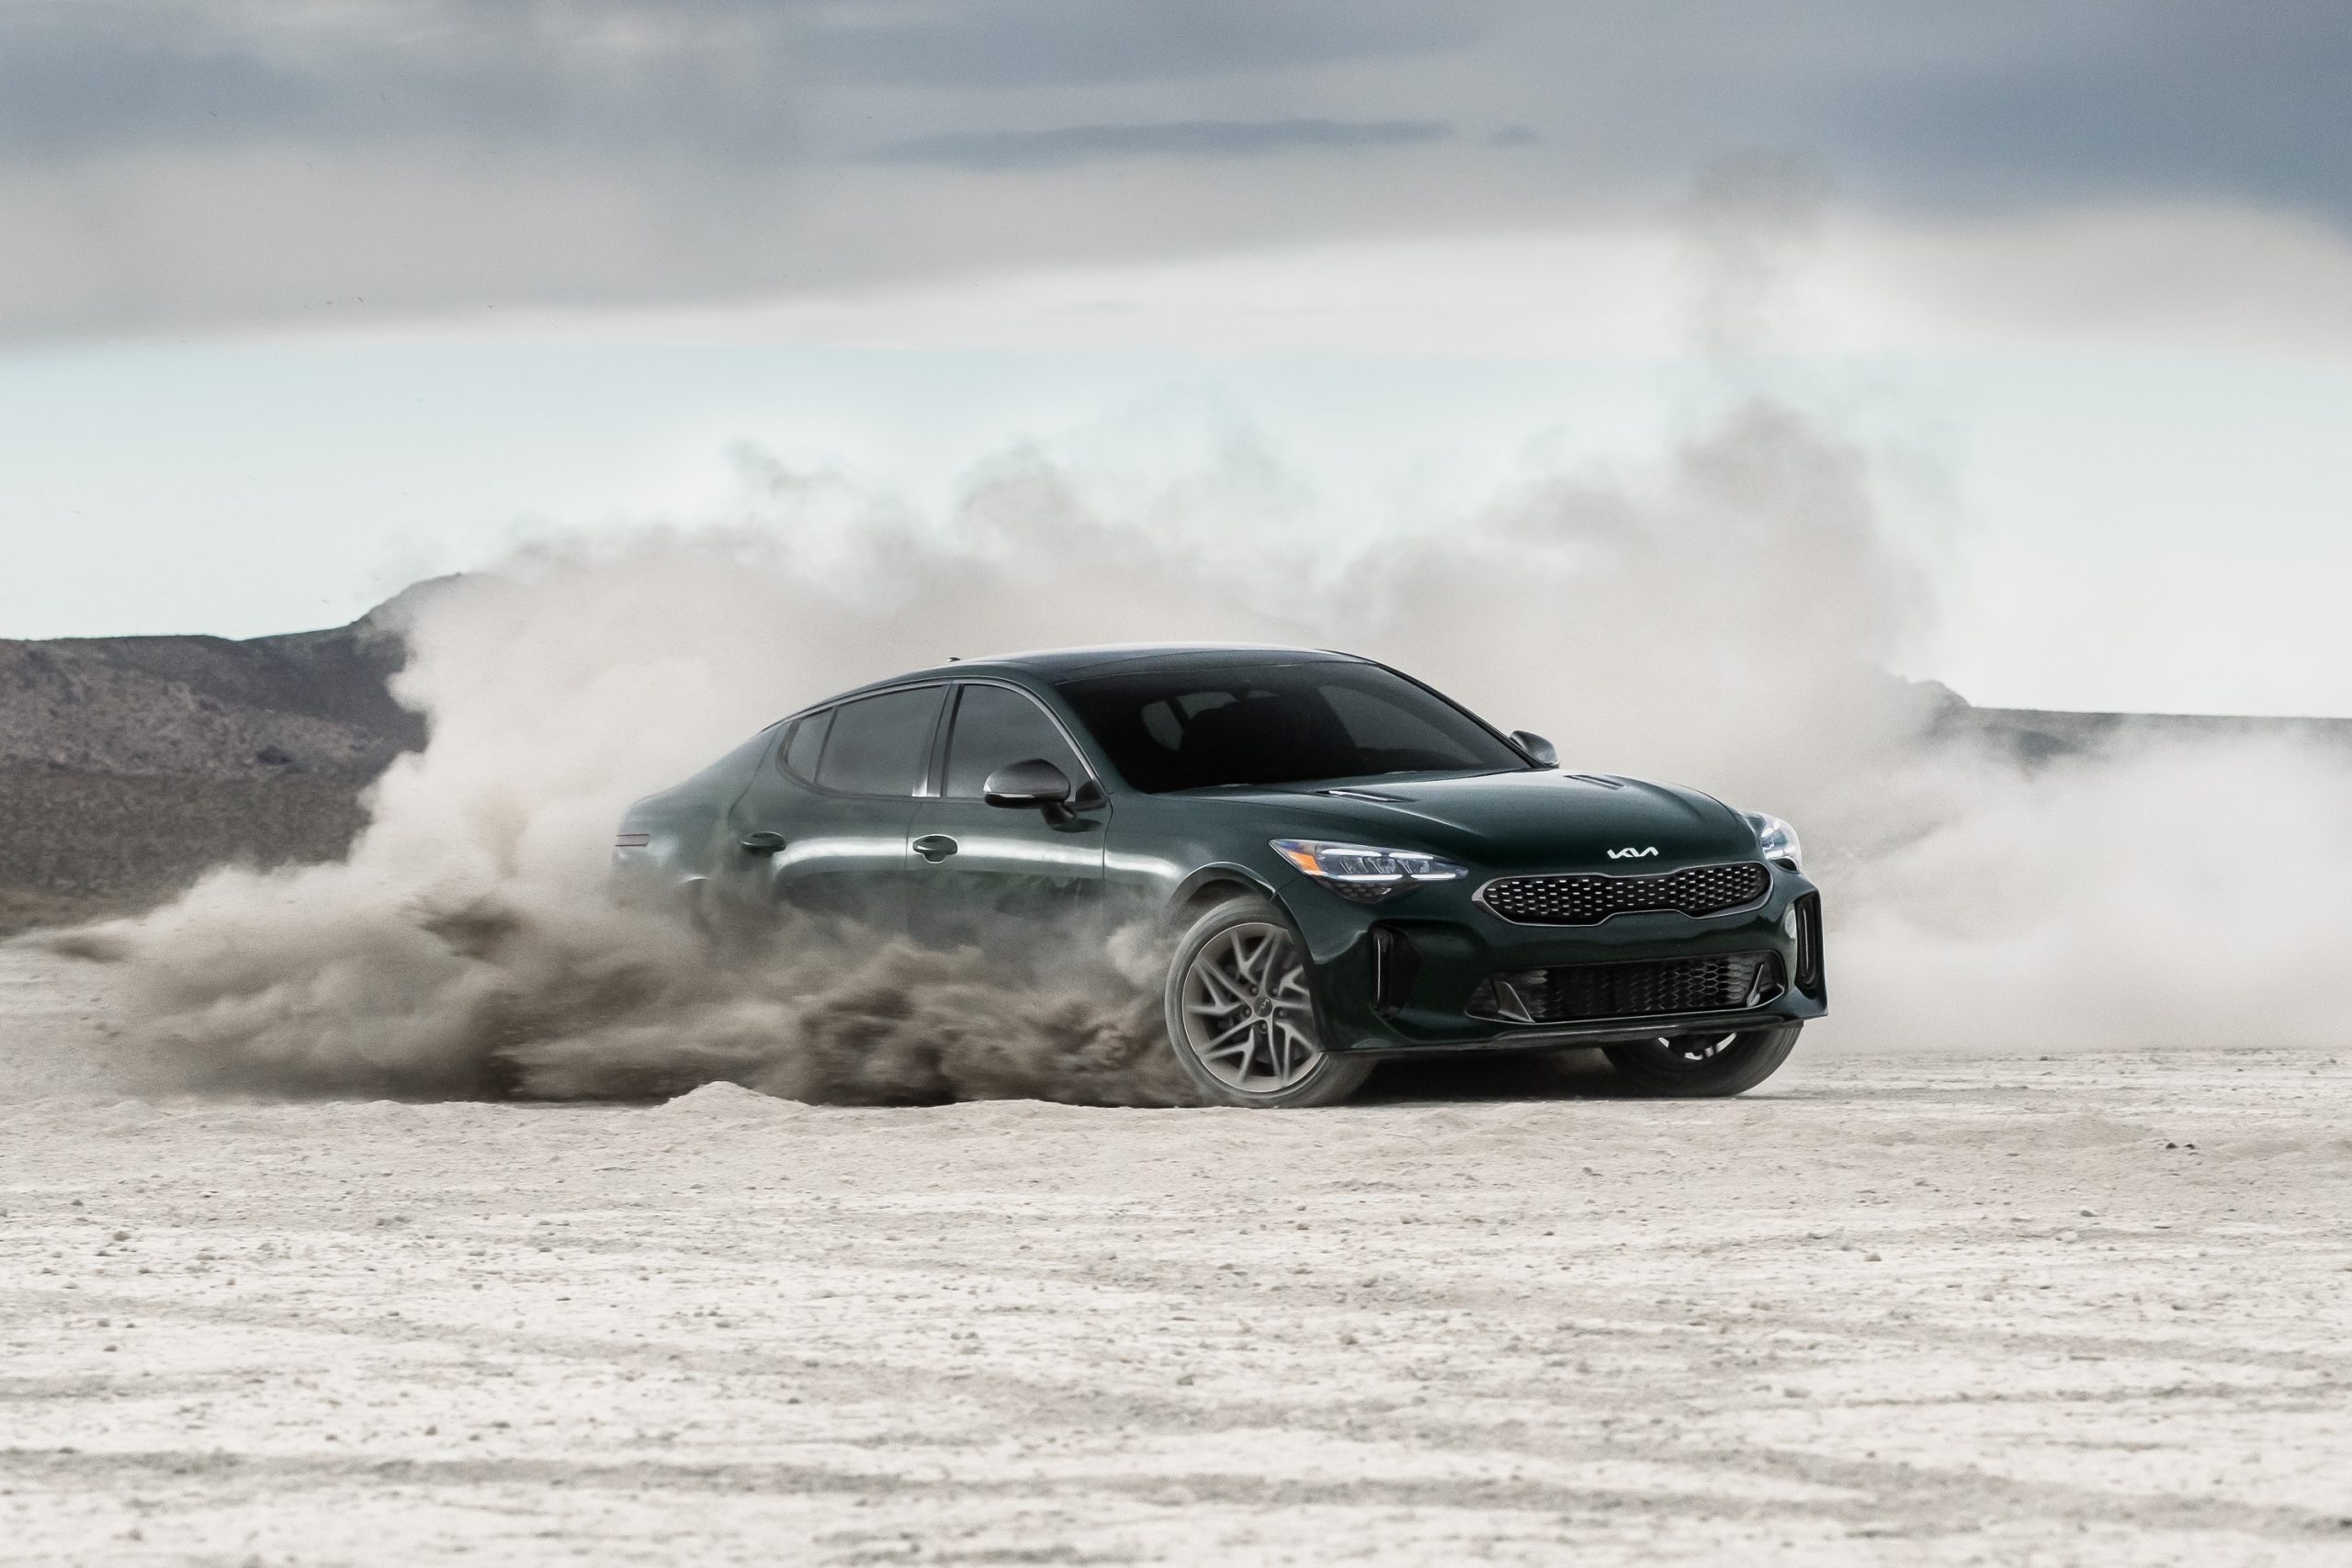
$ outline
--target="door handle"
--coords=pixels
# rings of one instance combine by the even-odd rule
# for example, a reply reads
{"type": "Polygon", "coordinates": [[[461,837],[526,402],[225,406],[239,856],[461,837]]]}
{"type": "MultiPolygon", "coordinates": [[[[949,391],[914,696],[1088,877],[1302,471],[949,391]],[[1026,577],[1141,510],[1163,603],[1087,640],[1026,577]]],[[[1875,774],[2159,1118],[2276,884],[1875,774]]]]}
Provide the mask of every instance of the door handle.
{"type": "Polygon", "coordinates": [[[937,863],[957,852],[958,844],[953,838],[939,834],[926,834],[912,840],[911,848],[930,863],[937,863]]]}
{"type": "Polygon", "coordinates": [[[786,841],[783,835],[771,831],[748,832],[741,837],[740,843],[742,850],[754,854],[773,854],[786,848],[786,841]]]}

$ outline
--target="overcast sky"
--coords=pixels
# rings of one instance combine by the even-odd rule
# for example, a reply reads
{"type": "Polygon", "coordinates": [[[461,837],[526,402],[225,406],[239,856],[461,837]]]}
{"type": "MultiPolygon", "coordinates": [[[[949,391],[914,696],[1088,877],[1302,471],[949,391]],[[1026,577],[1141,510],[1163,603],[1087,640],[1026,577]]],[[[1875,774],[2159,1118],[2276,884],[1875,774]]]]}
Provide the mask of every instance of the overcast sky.
{"type": "Polygon", "coordinates": [[[1055,0],[523,4],[523,0],[0,0],[0,523],[11,538],[0,636],[194,628],[239,635],[341,618],[410,571],[474,565],[530,529],[686,513],[721,488],[734,446],[860,467],[920,501],[1005,440],[1110,441],[1145,409],[1253,428],[1339,517],[1413,480],[1429,517],[1538,462],[1630,463],[1670,442],[1716,328],[1738,326],[1804,396],[1894,455],[1886,506],[1934,562],[1941,614],[1917,662],[1985,701],[2352,712],[2352,640],[2331,608],[2352,574],[2352,20],[2326,2],[1868,4],[1055,0]]]}

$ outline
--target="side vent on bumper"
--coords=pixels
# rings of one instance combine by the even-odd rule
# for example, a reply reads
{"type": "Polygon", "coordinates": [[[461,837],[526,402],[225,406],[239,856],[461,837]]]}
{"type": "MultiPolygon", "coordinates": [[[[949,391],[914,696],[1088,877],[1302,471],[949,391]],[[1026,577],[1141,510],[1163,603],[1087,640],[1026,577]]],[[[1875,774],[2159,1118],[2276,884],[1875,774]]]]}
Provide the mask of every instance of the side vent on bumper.
{"type": "Polygon", "coordinates": [[[1821,910],[1818,893],[1808,893],[1798,899],[1793,907],[1797,920],[1795,976],[1794,983],[1797,989],[1815,1001],[1826,1001],[1826,981],[1824,966],[1821,910]]]}
{"type": "Polygon", "coordinates": [[[1410,940],[1396,927],[1383,923],[1372,927],[1374,975],[1373,997],[1374,1011],[1381,1017],[1394,1017],[1405,1008],[1420,968],[1421,957],[1410,940]]]}

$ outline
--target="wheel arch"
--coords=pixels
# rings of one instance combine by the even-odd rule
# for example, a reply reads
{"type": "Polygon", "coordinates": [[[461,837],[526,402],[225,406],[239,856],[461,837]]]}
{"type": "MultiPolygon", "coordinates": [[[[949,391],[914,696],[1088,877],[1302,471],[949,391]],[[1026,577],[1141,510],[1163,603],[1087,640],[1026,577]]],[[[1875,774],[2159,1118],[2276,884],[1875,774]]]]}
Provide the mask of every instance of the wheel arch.
{"type": "Polygon", "coordinates": [[[1185,878],[1171,894],[1165,908],[1165,922],[1172,929],[1181,930],[1215,905],[1240,897],[1260,897],[1279,904],[1280,898],[1263,878],[1244,867],[1227,863],[1200,867],[1185,878]]]}

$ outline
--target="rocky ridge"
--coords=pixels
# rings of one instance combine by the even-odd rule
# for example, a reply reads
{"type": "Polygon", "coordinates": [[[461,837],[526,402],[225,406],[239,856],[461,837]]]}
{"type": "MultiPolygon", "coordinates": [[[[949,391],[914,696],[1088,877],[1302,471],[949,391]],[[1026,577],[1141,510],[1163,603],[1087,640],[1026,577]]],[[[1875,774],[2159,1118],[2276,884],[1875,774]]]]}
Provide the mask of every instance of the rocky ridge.
{"type": "Polygon", "coordinates": [[[403,595],[345,627],[241,640],[179,636],[0,641],[0,932],[126,908],[183,886],[208,866],[229,860],[262,864],[334,858],[364,822],[358,795],[397,755],[424,743],[424,720],[392,699],[387,683],[405,660],[403,595]]]}

